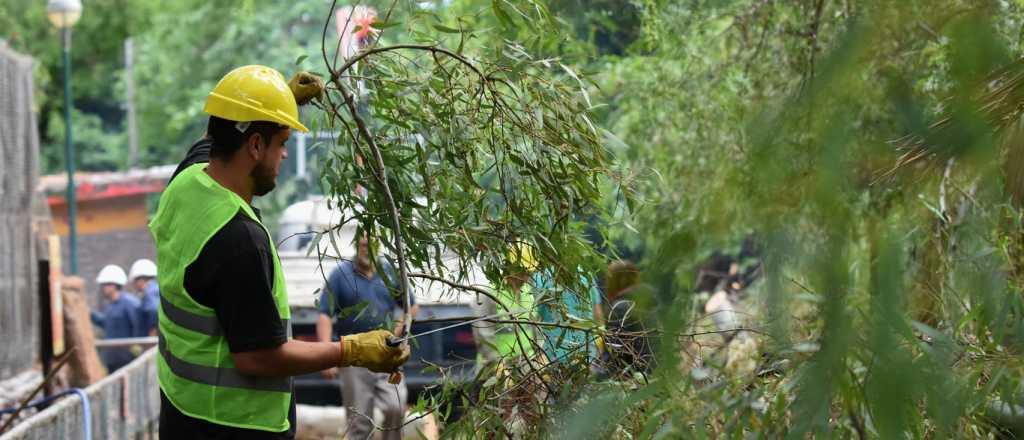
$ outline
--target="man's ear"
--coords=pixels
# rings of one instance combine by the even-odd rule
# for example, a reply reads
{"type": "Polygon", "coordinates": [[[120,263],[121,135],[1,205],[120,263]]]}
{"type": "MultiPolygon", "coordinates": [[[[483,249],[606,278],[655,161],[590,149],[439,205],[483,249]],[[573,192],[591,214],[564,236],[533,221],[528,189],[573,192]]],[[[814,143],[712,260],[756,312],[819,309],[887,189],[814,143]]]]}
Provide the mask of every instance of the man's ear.
{"type": "Polygon", "coordinates": [[[262,135],[258,133],[254,133],[247,138],[245,146],[247,152],[251,158],[258,161],[261,160],[265,152],[265,148],[261,145],[262,135]]]}

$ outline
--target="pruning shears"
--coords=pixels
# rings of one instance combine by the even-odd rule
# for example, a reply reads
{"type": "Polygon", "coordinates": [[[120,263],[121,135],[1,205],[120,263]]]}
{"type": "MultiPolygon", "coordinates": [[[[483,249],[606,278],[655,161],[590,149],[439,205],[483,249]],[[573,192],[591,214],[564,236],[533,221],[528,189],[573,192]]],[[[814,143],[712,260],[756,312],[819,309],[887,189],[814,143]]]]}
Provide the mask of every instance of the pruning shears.
{"type": "MultiPolygon", "coordinates": [[[[396,347],[413,339],[423,336],[483,321],[493,320],[499,318],[511,315],[515,312],[510,311],[501,313],[485,316],[430,330],[414,335],[409,335],[401,338],[389,337],[385,342],[390,347],[396,347]]],[[[389,376],[388,382],[392,384],[399,384],[402,378],[402,373],[396,371],[389,376]]]]}

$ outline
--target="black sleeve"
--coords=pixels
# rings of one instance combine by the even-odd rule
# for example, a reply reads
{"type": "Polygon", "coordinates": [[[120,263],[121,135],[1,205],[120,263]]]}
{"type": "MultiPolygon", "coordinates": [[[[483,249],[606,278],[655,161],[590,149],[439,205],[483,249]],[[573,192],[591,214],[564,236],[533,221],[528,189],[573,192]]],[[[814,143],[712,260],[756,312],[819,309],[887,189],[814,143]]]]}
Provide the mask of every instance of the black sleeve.
{"type": "Polygon", "coordinates": [[[268,246],[269,241],[264,229],[240,212],[209,240],[196,260],[186,269],[185,286],[191,296],[199,303],[213,308],[226,338],[230,351],[234,353],[270,349],[286,343],[287,336],[273,297],[273,259],[268,246]]]}
{"type": "Polygon", "coordinates": [[[203,138],[196,142],[188,151],[184,160],[177,167],[168,183],[174,179],[178,174],[188,167],[197,163],[208,163],[212,141],[208,138],[203,138]]]}

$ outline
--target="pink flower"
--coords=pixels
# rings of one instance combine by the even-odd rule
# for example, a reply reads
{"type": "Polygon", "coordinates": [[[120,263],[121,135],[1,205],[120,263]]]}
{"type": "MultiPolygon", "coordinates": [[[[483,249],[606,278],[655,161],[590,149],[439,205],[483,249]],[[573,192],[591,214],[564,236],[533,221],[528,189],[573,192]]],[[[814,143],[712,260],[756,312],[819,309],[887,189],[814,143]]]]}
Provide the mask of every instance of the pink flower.
{"type": "Polygon", "coordinates": [[[368,12],[367,14],[357,17],[354,21],[357,29],[355,33],[355,36],[358,40],[363,41],[372,35],[376,35],[380,30],[372,27],[372,24],[376,22],[376,15],[372,12],[368,12]]]}
{"type": "Polygon", "coordinates": [[[336,24],[340,41],[339,50],[342,57],[347,58],[353,55],[370,43],[374,36],[380,33],[380,29],[371,27],[377,20],[376,10],[363,6],[358,6],[354,8],[350,7],[338,8],[336,15],[336,24]]]}

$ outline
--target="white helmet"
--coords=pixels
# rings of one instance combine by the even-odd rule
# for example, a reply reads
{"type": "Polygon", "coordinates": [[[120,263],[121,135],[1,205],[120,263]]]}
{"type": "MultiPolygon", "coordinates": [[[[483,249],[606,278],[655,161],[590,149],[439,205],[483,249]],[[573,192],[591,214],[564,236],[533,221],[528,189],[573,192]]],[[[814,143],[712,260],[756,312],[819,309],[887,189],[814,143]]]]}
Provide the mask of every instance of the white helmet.
{"type": "Polygon", "coordinates": [[[139,259],[132,264],[129,271],[128,279],[133,281],[137,278],[142,277],[150,277],[155,278],[157,275],[157,268],[154,262],[148,259],[139,259]]]}
{"type": "Polygon", "coordinates": [[[96,279],[97,284],[115,284],[123,287],[127,281],[127,277],[123,269],[116,265],[107,265],[101,269],[96,279]]]}

